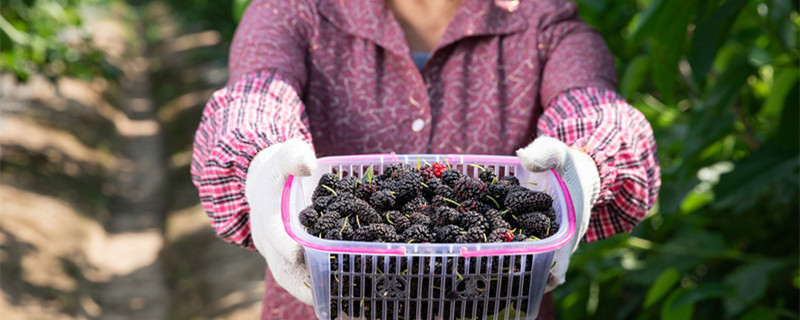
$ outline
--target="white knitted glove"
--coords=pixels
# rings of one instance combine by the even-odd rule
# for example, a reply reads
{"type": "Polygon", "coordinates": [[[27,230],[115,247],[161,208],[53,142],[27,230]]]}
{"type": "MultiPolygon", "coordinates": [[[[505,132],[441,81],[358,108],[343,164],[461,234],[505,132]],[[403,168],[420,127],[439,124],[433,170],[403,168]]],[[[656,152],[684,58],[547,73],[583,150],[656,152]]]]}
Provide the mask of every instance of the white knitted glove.
{"type": "Polygon", "coordinates": [[[571,241],[556,251],[554,255],[555,266],[550,271],[546,287],[547,293],[559,285],[565,283],[565,274],[568,268],[571,255],[576,249],[587,230],[592,208],[598,197],[600,186],[599,174],[594,160],[586,153],[570,148],[560,141],[550,137],[539,137],[528,146],[517,151],[522,164],[526,169],[535,172],[539,172],[555,168],[568,188],[572,199],[576,217],[576,232],[571,241]]]}
{"type": "Polygon", "coordinates": [[[259,152],[250,163],[246,179],[245,194],[250,207],[250,223],[252,238],[257,249],[265,258],[272,274],[278,284],[299,300],[307,304],[313,304],[312,292],[304,283],[310,283],[301,247],[289,237],[284,228],[280,209],[282,188],[288,175],[308,176],[313,173],[317,165],[315,154],[307,143],[299,139],[292,139],[282,143],[273,145],[259,152]]]}

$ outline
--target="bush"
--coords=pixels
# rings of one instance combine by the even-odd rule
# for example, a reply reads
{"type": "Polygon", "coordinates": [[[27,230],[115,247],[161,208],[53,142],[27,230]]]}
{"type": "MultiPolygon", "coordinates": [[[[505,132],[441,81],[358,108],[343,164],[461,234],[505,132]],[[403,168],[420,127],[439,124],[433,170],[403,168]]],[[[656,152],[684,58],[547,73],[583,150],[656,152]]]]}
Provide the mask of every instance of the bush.
{"type": "Polygon", "coordinates": [[[632,234],[582,245],[572,262],[566,284],[554,293],[562,319],[605,318],[737,318],[759,319],[798,318],[798,288],[800,284],[798,269],[798,174],[800,170],[798,122],[799,101],[797,32],[800,18],[791,1],[702,0],[600,1],[580,0],[581,15],[603,34],[618,62],[620,92],[650,120],[657,138],[662,169],[662,186],[658,205],[632,234]]]}

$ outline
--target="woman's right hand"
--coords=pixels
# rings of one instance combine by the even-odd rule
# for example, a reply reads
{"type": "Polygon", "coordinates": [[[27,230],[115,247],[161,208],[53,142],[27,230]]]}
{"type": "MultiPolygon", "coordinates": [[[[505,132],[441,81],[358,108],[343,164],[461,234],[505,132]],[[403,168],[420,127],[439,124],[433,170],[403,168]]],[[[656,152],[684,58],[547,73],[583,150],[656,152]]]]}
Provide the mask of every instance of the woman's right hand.
{"type": "Polygon", "coordinates": [[[303,250],[285,231],[280,209],[282,189],[288,175],[303,176],[310,176],[317,167],[316,157],[310,146],[301,139],[293,139],[273,145],[261,151],[252,159],[246,177],[245,194],[250,207],[250,225],[253,242],[258,251],[264,256],[276,282],[299,300],[307,304],[313,304],[312,292],[307,285],[310,281],[304,261],[303,250]]]}

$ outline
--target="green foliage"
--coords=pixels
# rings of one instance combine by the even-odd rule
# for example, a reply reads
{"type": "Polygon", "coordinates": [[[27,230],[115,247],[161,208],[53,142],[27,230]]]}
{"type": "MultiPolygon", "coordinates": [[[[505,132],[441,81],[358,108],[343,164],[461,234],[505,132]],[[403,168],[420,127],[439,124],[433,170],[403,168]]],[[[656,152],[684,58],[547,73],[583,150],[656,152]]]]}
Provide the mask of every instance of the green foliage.
{"type": "Polygon", "coordinates": [[[657,140],[662,171],[662,187],[657,205],[631,235],[620,235],[600,242],[583,244],[572,260],[566,284],[554,292],[559,312],[565,319],[596,318],[676,318],[742,318],[751,319],[798,318],[798,221],[800,194],[800,131],[800,73],[798,69],[798,29],[800,18],[795,3],[785,0],[694,0],[578,1],[582,17],[602,33],[618,63],[620,93],[648,117],[657,140]]]}
{"type": "Polygon", "coordinates": [[[71,0],[9,0],[0,2],[0,63],[0,70],[12,71],[18,78],[25,80],[33,72],[41,72],[51,77],[66,75],[76,76],[88,80],[95,76],[115,77],[117,70],[103,58],[103,54],[92,46],[90,37],[83,17],[91,11],[92,7],[101,5],[100,0],[85,1],[71,0]]]}

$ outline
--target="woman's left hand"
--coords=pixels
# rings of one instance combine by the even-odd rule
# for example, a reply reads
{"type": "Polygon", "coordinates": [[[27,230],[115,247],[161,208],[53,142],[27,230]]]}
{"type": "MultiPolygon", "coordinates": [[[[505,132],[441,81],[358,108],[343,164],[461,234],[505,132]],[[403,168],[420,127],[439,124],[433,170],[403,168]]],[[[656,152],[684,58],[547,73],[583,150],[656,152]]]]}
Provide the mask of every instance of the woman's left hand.
{"type": "Polygon", "coordinates": [[[586,153],[569,147],[559,140],[544,136],[538,138],[526,147],[518,150],[517,154],[524,168],[530,171],[538,172],[555,169],[564,181],[571,195],[576,217],[576,232],[571,240],[555,252],[554,259],[555,265],[550,271],[546,288],[547,293],[565,281],[565,274],[568,268],[571,255],[577,248],[578,244],[583,237],[587,230],[593,204],[596,202],[600,188],[600,181],[597,167],[593,159],[586,153]]]}

